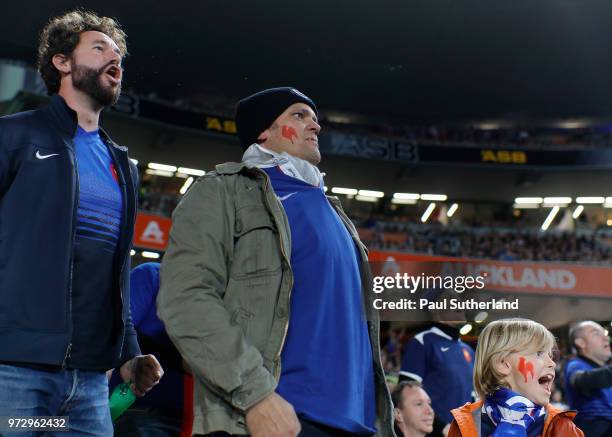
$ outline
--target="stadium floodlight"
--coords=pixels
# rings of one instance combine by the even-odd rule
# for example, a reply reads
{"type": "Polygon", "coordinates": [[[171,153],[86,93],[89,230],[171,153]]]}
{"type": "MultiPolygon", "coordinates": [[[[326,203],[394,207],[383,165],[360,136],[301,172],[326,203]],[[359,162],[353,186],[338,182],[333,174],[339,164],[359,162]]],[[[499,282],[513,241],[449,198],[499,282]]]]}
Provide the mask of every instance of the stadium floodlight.
{"type": "Polygon", "coordinates": [[[447,217],[452,217],[457,210],[458,209],[458,205],[457,203],[453,203],[449,209],[448,209],[447,213],[447,217]]]}
{"type": "Polygon", "coordinates": [[[573,219],[577,219],[580,216],[584,209],[584,206],[582,205],[578,205],[573,212],[572,217],[573,219]]]}
{"type": "Polygon", "coordinates": [[[379,199],[379,197],[369,196],[357,194],[359,195],[355,196],[355,199],[359,201],[370,202],[377,202],[379,199]]]}
{"type": "Polygon", "coordinates": [[[530,204],[519,204],[515,203],[513,206],[514,209],[538,209],[539,207],[539,205],[534,203],[530,204]]]}
{"type": "Polygon", "coordinates": [[[142,257],[152,259],[158,259],[160,258],[160,254],[156,252],[146,251],[142,251],[144,252],[141,252],[142,257]]]}
{"type": "Polygon", "coordinates": [[[393,199],[404,200],[418,200],[420,197],[420,195],[416,193],[406,193],[398,192],[393,194],[393,199]]]}
{"type": "Polygon", "coordinates": [[[447,195],[441,194],[421,194],[420,197],[422,200],[431,201],[446,201],[447,199],[447,195]]]}
{"type": "Polygon", "coordinates": [[[331,190],[333,194],[339,194],[350,195],[354,196],[358,193],[358,189],[349,188],[337,187],[333,187],[332,190],[331,190]]]}
{"type": "Polygon", "coordinates": [[[384,197],[384,192],[380,191],[368,190],[361,190],[361,188],[358,192],[358,195],[363,196],[371,197],[380,198],[384,197]]]}
{"type": "Polygon", "coordinates": [[[165,164],[155,163],[152,162],[147,165],[149,169],[159,170],[171,172],[176,172],[178,167],[174,166],[165,164]]]}
{"type": "Polygon", "coordinates": [[[471,332],[473,328],[472,324],[468,323],[461,327],[459,331],[460,335],[466,335],[470,332],[471,332]]]}
{"type": "Polygon", "coordinates": [[[559,206],[554,206],[549,213],[547,217],[541,227],[541,231],[546,231],[549,227],[550,225],[553,221],[560,209],[559,206]]]}
{"type": "Polygon", "coordinates": [[[577,197],[576,199],[576,203],[581,204],[601,204],[605,203],[606,199],[603,197],[577,197]]]}
{"type": "Polygon", "coordinates": [[[478,313],[477,313],[474,318],[474,322],[479,324],[483,322],[487,319],[489,314],[488,313],[487,311],[482,311],[478,313]]]}
{"type": "Polygon", "coordinates": [[[603,206],[605,207],[603,208],[612,208],[612,197],[606,197],[605,202],[603,206]]]}
{"type": "Polygon", "coordinates": [[[571,197],[546,197],[542,200],[544,200],[544,206],[564,206],[569,204],[573,201],[571,197]]]}
{"type": "Polygon", "coordinates": [[[586,120],[578,119],[567,119],[569,120],[565,120],[558,123],[558,127],[566,129],[578,129],[583,128],[587,125],[585,121],[586,120]]]}
{"type": "Polygon", "coordinates": [[[542,203],[544,198],[540,197],[517,197],[514,202],[515,204],[520,205],[524,205],[533,204],[537,205],[542,203]]]}
{"type": "Polygon", "coordinates": [[[423,214],[421,218],[421,222],[423,223],[427,222],[427,221],[434,210],[436,205],[435,203],[430,203],[429,205],[423,214]]]}
{"type": "Polygon", "coordinates": [[[408,204],[413,205],[417,203],[417,200],[415,199],[404,199],[394,198],[391,200],[392,204],[408,204]]]}
{"type": "Polygon", "coordinates": [[[487,122],[476,125],[476,128],[480,130],[498,130],[502,128],[501,124],[494,122],[487,122]]]}
{"type": "Polygon", "coordinates": [[[177,172],[193,176],[203,176],[206,172],[203,170],[188,168],[183,167],[179,167],[177,172]]]}
{"type": "Polygon", "coordinates": [[[184,195],[187,191],[194,181],[194,179],[193,177],[189,177],[185,182],[181,188],[180,187],[179,193],[182,195],[184,195]]]}
{"type": "Polygon", "coordinates": [[[145,173],[148,174],[152,175],[168,177],[172,177],[174,176],[174,172],[167,171],[163,170],[151,169],[146,169],[145,173]]]}
{"type": "Polygon", "coordinates": [[[132,249],[131,251],[130,249],[130,256],[134,256],[136,253],[136,251],[132,249]]]}
{"type": "Polygon", "coordinates": [[[131,158],[130,159],[135,165],[139,165],[138,164],[139,161],[137,159],[131,158]]]}

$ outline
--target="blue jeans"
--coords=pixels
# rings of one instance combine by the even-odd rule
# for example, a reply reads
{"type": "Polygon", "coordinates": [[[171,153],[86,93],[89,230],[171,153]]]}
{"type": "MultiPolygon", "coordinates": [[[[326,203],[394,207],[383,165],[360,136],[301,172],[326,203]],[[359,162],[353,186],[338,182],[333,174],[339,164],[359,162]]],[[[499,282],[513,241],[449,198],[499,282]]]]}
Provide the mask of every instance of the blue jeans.
{"type": "Polygon", "coordinates": [[[68,370],[48,371],[10,365],[0,364],[0,416],[69,416],[69,432],[56,432],[48,431],[44,433],[32,431],[26,432],[0,432],[3,437],[32,437],[41,435],[59,437],[85,436],[108,437],[113,435],[113,430],[108,403],[108,383],[105,373],[77,370],[68,370]]]}

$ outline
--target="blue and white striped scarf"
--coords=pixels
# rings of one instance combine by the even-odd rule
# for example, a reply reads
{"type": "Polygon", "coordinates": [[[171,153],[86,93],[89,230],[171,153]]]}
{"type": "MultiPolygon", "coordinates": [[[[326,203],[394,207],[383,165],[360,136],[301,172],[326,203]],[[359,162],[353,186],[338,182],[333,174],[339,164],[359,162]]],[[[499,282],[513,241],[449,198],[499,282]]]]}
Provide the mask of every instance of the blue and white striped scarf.
{"type": "Polygon", "coordinates": [[[483,407],[483,411],[490,419],[495,424],[496,428],[491,437],[526,437],[531,434],[532,429],[540,426],[542,421],[538,419],[547,413],[544,408],[535,404],[523,396],[507,388],[501,388],[486,398],[483,407]]]}

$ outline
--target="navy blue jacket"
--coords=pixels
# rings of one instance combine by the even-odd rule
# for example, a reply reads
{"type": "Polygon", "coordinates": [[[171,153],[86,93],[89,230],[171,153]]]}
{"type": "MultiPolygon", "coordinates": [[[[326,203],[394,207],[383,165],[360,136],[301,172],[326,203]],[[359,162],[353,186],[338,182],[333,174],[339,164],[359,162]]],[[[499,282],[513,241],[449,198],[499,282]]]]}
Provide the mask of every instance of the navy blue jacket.
{"type": "MultiPolygon", "coordinates": [[[[77,115],[60,96],[54,95],[47,107],[0,118],[0,361],[6,362],[64,366],[69,355],[72,335],[72,282],[73,254],[79,186],[73,138],[78,126],[77,115]]],[[[116,316],[113,328],[113,346],[106,363],[99,363],[106,368],[116,367],[140,353],[136,335],[131,319],[129,297],[130,252],[136,211],[137,169],[128,158],[127,149],[116,144],[100,129],[101,136],[108,146],[116,167],[122,192],[123,208],[119,242],[115,253],[113,283],[113,304],[116,316]]]]}

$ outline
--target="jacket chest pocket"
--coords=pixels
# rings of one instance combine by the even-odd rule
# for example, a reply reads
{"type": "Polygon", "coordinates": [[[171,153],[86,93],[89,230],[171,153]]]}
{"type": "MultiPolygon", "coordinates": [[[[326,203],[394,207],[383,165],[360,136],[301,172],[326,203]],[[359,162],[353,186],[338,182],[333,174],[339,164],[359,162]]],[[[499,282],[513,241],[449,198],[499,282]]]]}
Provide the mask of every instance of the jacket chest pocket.
{"type": "Polygon", "coordinates": [[[272,219],[263,205],[250,205],[240,208],[236,213],[234,251],[234,256],[231,269],[231,275],[236,278],[273,272],[279,269],[281,265],[280,249],[278,244],[277,231],[272,219]]]}
{"type": "Polygon", "coordinates": [[[67,152],[49,148],[40,147],[33,144],[23,149],[20,169],[16,169],[14,184],[18,184],[23,183],[31,187],[35,186],[40,187],[39,193],[45,192],[49,187],[49,180],[60,186],[68,187],[72,176],[72,167],[67,152]]]}

